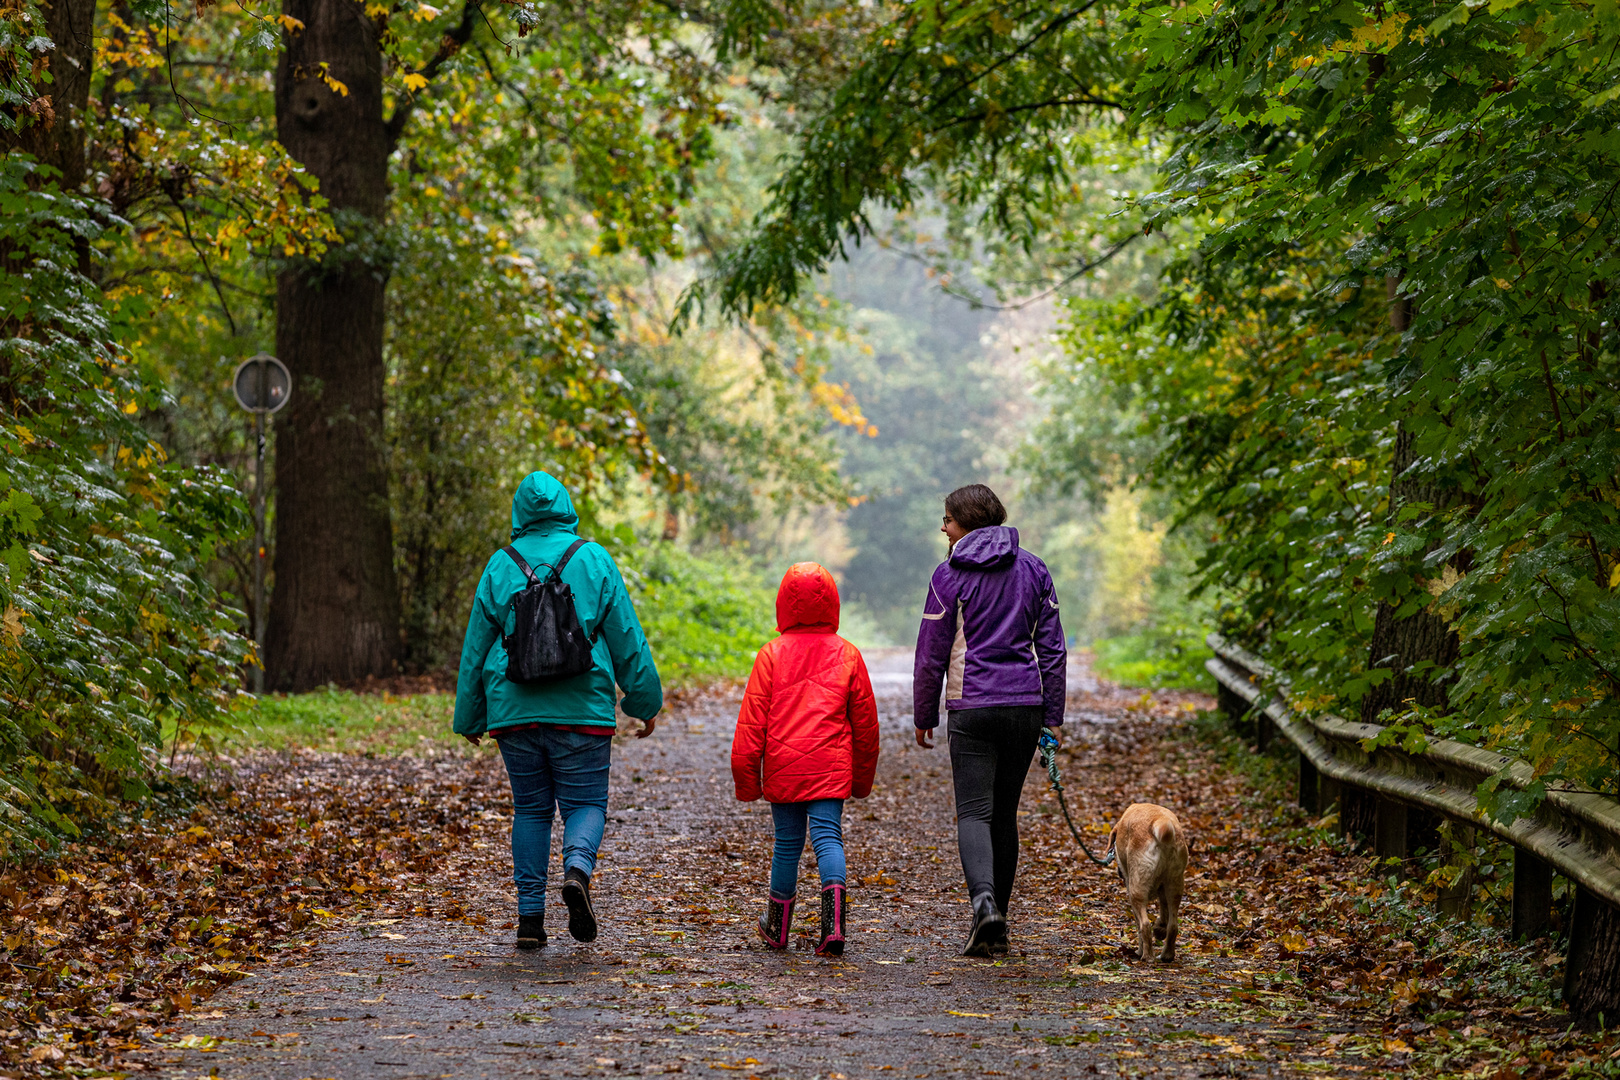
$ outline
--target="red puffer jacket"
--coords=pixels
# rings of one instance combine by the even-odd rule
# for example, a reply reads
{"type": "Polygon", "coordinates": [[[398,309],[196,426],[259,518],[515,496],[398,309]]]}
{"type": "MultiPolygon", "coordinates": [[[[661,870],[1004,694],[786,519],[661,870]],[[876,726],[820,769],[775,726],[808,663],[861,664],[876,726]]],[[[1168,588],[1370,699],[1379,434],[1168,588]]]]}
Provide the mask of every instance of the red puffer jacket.
{"type": "Polygon", "coordinates": [[[822,799],[865,798],[871,790],[879,749],[877,713],[869,677],[858,648],[838,636],[839,600],[836,585],[828,571],[814,562],[793,565],[784,576],[777,598],[778,636],[758,653],[745,693],[734,737],[731,762],[737,797],[740,801],[798,802],[822,799]]]}

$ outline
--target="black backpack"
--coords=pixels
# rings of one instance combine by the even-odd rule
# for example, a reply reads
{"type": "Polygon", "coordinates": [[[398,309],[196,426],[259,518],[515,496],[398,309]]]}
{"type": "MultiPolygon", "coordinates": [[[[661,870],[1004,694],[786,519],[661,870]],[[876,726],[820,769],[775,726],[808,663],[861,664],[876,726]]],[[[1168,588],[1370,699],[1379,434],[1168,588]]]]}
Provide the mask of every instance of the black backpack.
{"type": "Polygon", "coordinates": [[[522,684],[544,683],[580,675],[593,667],[592,650],[597,635],[587,635],[580,623],[570,587],[561,581],[561,573],[575,552],[587,542],[581,537],[567,549],[545,580],[540,580],[515,548],[509,545],[503,549],[527,577],[529,584],[514,596],[510,603],[515,615],[514,632],[501,638],[508,655],[506,676],[511,682],[522,684]]]}

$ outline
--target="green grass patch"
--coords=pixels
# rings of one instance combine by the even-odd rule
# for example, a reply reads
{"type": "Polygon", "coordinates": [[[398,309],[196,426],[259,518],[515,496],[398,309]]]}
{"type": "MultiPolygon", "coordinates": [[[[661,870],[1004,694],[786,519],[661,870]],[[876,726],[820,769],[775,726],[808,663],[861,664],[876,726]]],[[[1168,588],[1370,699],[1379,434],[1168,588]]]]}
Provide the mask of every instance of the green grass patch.
{"type": "Polygon", "coordinates": [[[455,695],[431,693],[403,696],[356,693],[332,688],[297,695],[267,694],[235,711],[236,729],[223,735],[226,751],[252,746],[276,749],[300,747],[318,750],[394,754],[429,748],[471,747],[451,732],[455,695]]]}

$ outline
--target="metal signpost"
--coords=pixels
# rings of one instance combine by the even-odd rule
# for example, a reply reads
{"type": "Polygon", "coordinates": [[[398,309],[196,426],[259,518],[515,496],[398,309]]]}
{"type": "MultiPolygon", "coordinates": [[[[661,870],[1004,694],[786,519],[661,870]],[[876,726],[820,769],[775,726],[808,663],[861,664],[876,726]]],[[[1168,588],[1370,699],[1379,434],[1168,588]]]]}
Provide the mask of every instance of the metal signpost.
{"type": "Polygon", "coordinates": [[[240,406],[253,413],[255,418],[256,456],[254,497],[256,525],[254,555],[254,638],[259,664],[254,672],[254,690],[262,694],[264,687],[264,659],[265,615],[264,564],[266,556],[264,471],[266,442],[266,415],[282,408],[290,398],[291,386],[290,371],[277,358],[261,352],[239,364],[233,377],[233,391],[240,406]]]}

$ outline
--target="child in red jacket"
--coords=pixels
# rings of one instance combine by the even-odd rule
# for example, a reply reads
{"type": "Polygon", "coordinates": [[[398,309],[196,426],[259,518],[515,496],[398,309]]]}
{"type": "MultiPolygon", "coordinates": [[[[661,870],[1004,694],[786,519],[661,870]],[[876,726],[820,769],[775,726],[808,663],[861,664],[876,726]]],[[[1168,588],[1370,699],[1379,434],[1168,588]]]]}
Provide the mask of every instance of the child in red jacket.
{"type": "Polygon", "coordinates": [[[847,797],[865,798],[871,791],[879,749],[876,706],[868,674],[858,648],[838,636],[839,598],[831,573],[814,562],[792,565],[783,578],[776,602],[779,636],[759,651],[748,683],[735,732],[731,762],[738,800],[747,802],[763,797],[771,803],[775,837],[768,905],[758,924],[760,936],[773,950],[786,948],[807,828],[816,853],[822,887],[818,954],[840,956],[845,946],[846,874],[841,825],[843,802],[847,797]]]}

